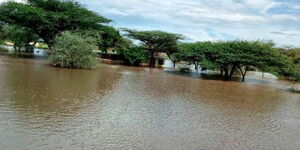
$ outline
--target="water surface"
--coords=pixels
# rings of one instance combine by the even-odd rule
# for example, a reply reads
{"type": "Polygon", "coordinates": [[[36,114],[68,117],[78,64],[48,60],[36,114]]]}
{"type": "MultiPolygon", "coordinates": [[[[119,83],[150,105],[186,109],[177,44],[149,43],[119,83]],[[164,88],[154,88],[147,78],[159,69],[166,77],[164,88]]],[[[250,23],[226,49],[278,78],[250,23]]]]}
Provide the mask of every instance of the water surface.
{"type": "Polygon", "coordinates": [[[145,149],[188,150],[210,149],[214,150],[227,149],[250,149],[281,149],[296,150],[300,148],[300,95],[289,93],[271,84],[252,82],[244,84],[239,82],[225,82],[217,80],[206,80],[167,72],[157,69],[139,68],[108,65],[102,65],[96,70],[72,70],[49,67],[46,60],[32,59],[19,59],[6,56],[0,56],[0,144],[1,150],[23,149],[34,150],[62,149],[66,150],[83,149],[145,149]]]}

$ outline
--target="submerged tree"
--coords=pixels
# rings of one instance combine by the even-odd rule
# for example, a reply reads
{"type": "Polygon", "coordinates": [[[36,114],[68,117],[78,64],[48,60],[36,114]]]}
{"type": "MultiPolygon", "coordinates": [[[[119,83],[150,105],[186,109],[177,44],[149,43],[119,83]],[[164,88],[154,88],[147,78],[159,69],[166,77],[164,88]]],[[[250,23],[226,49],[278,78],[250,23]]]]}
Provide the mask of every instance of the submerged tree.
{"type": "Polygon", "coordinates": [[[26,48],[25,47],[30,45],[30,42],[34,42],[33,46],[38,41],[39,37],[39,36],[33,33],[32,30],[29,29],[25,27],[15,26],[17,25],[8,26],[10,25],[6,25],[2,27],[1,32],[2,32],[1,35],[4,40],[6,40],[10,41],[14,43],[14,51],[16,52],[20,52],[22,48],[26,48]]]}
{"type": "Polygon", "coordinates": [[[249,68],[253,67],[259,69],[264,69],[268,66],[273,66],[277,65],[277,62],[279,55],[276,55],[276,51],[274,51],[273,46],[274,46],[272,42],[267,42],[257,41],[253,42],[249,41],[232,41],[228,42],[217,42],[211,52],[205,54],[205,57],[212,63],[225,73],[223,74],[224,80],[229,80],[234,74],[237,70],[241,73],[242,77],[242,81],[245,81],[245,77],[249,68]]]}
{"type": "Polygon", "coordinates": [[[21,3],[10,1],[4,3],[0,5],[0,21],[4,22],[10,25],[15,25],[27,28],[40,37],[51,47],[54,42],[54,38],[60,33],[67,30],[79,30],[96,29],[100,29],[103,23],[107,23],[111,21],[85,8],[79,3],[74,1],[68,0],[27,0],[26,3],[21,3]]]}
{"type": "Polygon", "coordinates": [[[252,41],[232,41],[222,42],[224,41],[216,42],[208,42],[186,43],[179,45],[179,52],[173,55],[179,58],[179,60],[188,62],[191,64],[195,64],[195,66],[200,66],[205,69],[216,70],[220,70],[222,76],[224,80],[229,80],[235,73],[239,72],[242,76],[242,81],[245,81],[245,77],[248,70],[255,68],[261,70],[267,71],[271,67],[280,66],[282,60],[278,52],[273,48],[274,44],[272,42],[252,41]]]}
{"type": "Polygon", "coordinates": [[[195,65],[195,69],[198,70],[199,66],[201,66],[204,68],[209,68],[214,69],[213,67],[208,65],[207,61],[205,59],[205,54],[209,54],[208,52],[213,49],[213,43],[211,42],[198,42],[194,43],[183,43],[179,45],[179,49],[178,53],[174,54],[174,55],[178,57],[179,60],[188,62],[189,64],[193,64],[195,65]]]}
{"type": "Polygon", "coordinates": [[[139,31],[126,29],[127,34],[126,35],[130,38],[141,41],[143,44],[144,49],[148,51],[150,56],[149,68],[150,67],[155,67],[155,56],[160,52],[168,53],[168,55],[172,55],[170,54],[174,52],[171,52],[170,48],[176,44],[177,44],[178,40],[182,39],[182,36],[178,34],[169,33],[160,31],[139,31]]]}

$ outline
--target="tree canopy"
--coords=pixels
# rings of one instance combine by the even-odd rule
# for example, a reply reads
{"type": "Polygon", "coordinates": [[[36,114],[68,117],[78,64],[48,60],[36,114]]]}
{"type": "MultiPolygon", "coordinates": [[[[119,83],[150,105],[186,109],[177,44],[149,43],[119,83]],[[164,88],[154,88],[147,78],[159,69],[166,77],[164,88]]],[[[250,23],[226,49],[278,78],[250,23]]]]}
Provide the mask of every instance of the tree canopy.
{"type": "Polygon", "coordinates": [[[232,41],[222,42],[224,41],[216,42],[205,42],[189,43],[185,43],[180,45],[178,54],[174,54],[179,60],[186,61],[197,66],[199,65],[203,68],[213,70],[220,70],[223,76],[224,80],[229,80],[238,70],[242,76],[242,80],[245,81],[245,77],[248,70],[252,67],[262,70],[267,70],[267,67],[278,66],[280,62],[279,57],[279,53],[273,49],[274,44],[271,42],[253,41],[246,41],[238,40],[236,41],[232,41]]]}
{"type": "Polygon", "coordinates": [[[181,35],[177,34],[170,33],[161,31],[141,31],[125,29],[125,31],[128,33],[126,34],[129,38],[141,41],[143,44],[143,48],[149,52],[150,56],[150,61],[149,66],[151,67],[155,67],[155,56],[160,52],[164,52],[168,54],[174,53],[176,49],[177,48],[173,46],[176,46],[178,41],[179,40],[183,38],[181,35]]]}
{"type": "Polygon", "coordinates": [[[39,38],[39,36],[33,33],[32,30],[25,27],[18,26],[14,25],[10,26],[9,25],[5,25],[0,29],[1,33],[1,36],[2,40],[8,40],[13,42],[14,44],[14,50],[17,52],[21,51],[21,48],[23,48],[29,45],[30,42],[36,42],[39,38]]]}
{"type": "Polygon", "coordinates": [[[27,0],[26,3],[20,3],[11,1],[1,4],[0,9],[0,21],[4,22],[10,25],[15,25],[28,28],[38,35],[49,45],[53,45],[54,40],[55,36],[64,31],[68,30],[72,30],[99,29],[103,23],[109,23],[110,20],[85,8],[79,3],[74,1],[52,0],[27,0]]]}

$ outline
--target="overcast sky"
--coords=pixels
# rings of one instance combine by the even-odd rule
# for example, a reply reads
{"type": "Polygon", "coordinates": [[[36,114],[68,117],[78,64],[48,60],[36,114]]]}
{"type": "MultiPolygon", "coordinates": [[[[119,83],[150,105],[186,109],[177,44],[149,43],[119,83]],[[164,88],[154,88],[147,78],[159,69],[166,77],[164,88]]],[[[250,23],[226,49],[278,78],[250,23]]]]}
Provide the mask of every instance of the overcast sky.
{"type": "Polygon", "coordinates": [[[78,0],[86,7],[108,18],[113,20],[112,25],[116,27],[124,27],[142,30],[160,30],[182,34],[190,41],[221,40],[232,40],[236,39],[255,40],[259,39],[264,40],[274,40],[279,46],[288,45],[300,46],[300,0],[78,0]]]}

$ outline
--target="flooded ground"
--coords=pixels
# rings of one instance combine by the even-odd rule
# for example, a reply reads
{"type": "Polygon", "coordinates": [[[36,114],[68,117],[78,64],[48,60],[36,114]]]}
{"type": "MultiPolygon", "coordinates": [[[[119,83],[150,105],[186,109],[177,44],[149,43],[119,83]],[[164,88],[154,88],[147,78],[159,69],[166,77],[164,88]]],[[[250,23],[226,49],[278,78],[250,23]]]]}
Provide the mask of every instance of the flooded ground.
{"type": "Polygon", "coordinates": [[[219,150],[223,149],[227,150],[238,149],[236,150],[276,149],[298,150],[300,146],[300,96],[296,94],[291,94],[271,84],[250,81],[245,84],[238,82],[224,82],[219,80],[203,79],[176,74],[157,69],[139,68],[121,66],[103,65],[97,70],[72,70],[49,67],[46,60],[9,58],[8,56],[0,56],[0,150],[13,150],[17,149],[32,150],[42,150],[62,149],[66,150],[85,149],[126,149],[193,150],[206,149],[219,150]]]}

